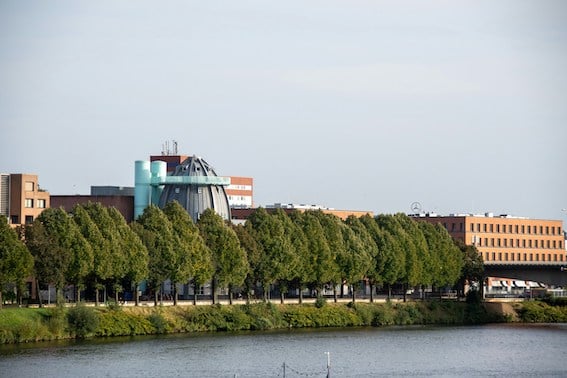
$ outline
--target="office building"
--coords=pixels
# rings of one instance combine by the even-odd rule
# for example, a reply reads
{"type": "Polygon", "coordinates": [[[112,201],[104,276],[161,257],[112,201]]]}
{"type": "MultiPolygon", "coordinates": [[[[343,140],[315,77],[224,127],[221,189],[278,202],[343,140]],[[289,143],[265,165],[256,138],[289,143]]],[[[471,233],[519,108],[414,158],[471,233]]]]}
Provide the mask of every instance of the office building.
{"type": "Polygon", "coordinates": [[[466,245],[474,245],[482,256],[485,264],[541,264],[562,262],[567,261],[566,257],[565,242],[562,220],[549,220],[533,219],[503,215],[496,216],[490,213],[484,215],[456,214],[448,216],[440,216],[427,214],[413,215],[414,220],[442,224],[453,238],[463,241],[466,245]]]}
{"type": "Polygon", "coordinates": [[[15,227],[24,224],[31,224],[34,220],[42,211],[50,206],[50,196],[48,192],[40,188],[38,181],[38,176],[34,174],[0,174],[0,214],[8,219],[9,224],[15,227]]]}

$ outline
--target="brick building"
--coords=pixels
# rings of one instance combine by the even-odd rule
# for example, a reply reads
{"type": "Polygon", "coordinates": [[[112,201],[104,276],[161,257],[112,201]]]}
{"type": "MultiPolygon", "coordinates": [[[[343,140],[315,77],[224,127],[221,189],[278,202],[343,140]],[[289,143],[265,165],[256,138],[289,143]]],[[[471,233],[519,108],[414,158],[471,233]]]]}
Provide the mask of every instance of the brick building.
{"type": "Polygon", "coordinates": [[[426,214],[413,216],[414,220],[442,224],[454,238],[462,241],[468,245],[474,245],[482,255],[485,264],[529,264],[541,264],[562,262],[566,261],[565,238],[562,220],[550,220],[532,219],[503,215],[495,216],[488,213],[484,215],[463,215],[439,216],[426,214]]]}
{"type": "Polygon", "coordinates": [[[50,196],[48,192],[40,188],[38,181],[38,176],[34,174],[0,174],[0,215],[5,216],[8,220],[9,224],[15,227],[19,225],[32,223],[37,216],[45,209],[50,207],[50,196]]]}

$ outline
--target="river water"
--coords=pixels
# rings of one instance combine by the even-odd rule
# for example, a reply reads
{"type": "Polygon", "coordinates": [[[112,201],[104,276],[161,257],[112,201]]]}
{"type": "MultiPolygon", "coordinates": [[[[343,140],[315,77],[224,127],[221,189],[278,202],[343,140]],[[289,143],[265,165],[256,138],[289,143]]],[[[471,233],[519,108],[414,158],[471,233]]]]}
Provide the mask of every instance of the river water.
{"type": "Polygon", "coordinates": [[[329,370],[331,377],[401,377],[410,376],[443,377],[567,377],[567,324],[543,325],[502,325],[459,327],[406,327],[308,330],[276,332],[227,333],[124,338],[11,346],[0,346],[0,377],[283,377],[285,364],[285,377],[325,377],[329,370]],[[326,368],[330,356],[330,369],[326,368]]]}

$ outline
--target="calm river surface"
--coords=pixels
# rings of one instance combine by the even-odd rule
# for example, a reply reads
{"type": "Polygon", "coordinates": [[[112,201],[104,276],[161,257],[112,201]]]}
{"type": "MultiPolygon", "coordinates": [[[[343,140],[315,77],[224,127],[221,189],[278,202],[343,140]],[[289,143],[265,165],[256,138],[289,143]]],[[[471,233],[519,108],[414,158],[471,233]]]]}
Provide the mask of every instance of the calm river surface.
{"type": "Polygon", "coordinates": [[[51,343],[0,347],[0,377],[283,377],[285,372],[285,377],[326,377],[328,356],[324,353],[329,351],[331,364],[330,371],[332,377],[424,376],[433,377],[543,377],[548,376],[567,377],[567,324],[538,326],[520,325],[496,325],[465,327],[409,327],[240,333],[234,334],[176,335],[172,336],[124,338],[77,342],[51,343]]]}

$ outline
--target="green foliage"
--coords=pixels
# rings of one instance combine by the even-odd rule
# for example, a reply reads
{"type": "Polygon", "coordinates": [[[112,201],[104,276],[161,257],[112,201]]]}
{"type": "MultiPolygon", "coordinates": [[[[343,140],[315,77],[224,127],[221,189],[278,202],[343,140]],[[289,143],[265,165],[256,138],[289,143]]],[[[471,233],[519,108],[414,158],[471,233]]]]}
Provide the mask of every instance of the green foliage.
{"type": "Polygon", "coordinates": [[[31,274],[33,267],[33,258],[31,254],[24,244],[19,239],[17,234],[7,223],[4,217],[0,215],[0,308],[2,305],[2,292],[6,284],[12,283],[18,286],[31,274]]]}
{"type": "Polygon", "coordinates": [[[472,289],[467,292],[466,297],[466,303],[473,305],[479,305],[482,301],[482,297],[481,292],[477,290],[472,289]]]}
{"type": "Polygon", "coordinates": [[[79,305],[69,309],[67,313],[67,317],[69,332],[77,338],[84,338],[92,334],[96,331],[99,324],[99,318],[96,311],[92,308],[87,307],[83,305],[79,305]]]}
{"type": "Polygon", "coordinates": [[[158,312],[153,312],[148,318],[148,319],[152,326],[155,330],[155,333],[160,334],[166,333],[167,327],[167,322],[163,316],[158,312]]]}
{"type": "Polygon", "coordinates": [[[542,301],[530,301],[528,302],[524,302],[522,306],[517,311],[519,317],[522,322],[535,323],[554,323],[558,322],[563,323],[567,322],[567,306],[563,305],[550,305],[542,301]]]}
{"type": "Polygon", "coordinates": [[[19,343],[53,339],[49,331],[46,318],[44,317],[45,311],[41,312],[37,310],[21,308],[15,308],[13,309],[3,309],[0,313],[0,343],[19,343]]]}
{"type": "Polygon", "coordinates": [[[326,298],[322,296],[318,296],[316,299],[315,303],[315,307],[317,308],[321,308],[325,306],[327,304],[327,300],[326,298]]]}
{"type": "Polygon", "coordinates": [[[202,236],[206,244],[211,250],[213,255],[214,271],[214,280],[219,284],[226,287],[240,286],[244,283],[249,267],[245,252],[240,246],[239,240],[235,232],[225,224],[222,218],[211,209],[207,209],[202,214],[198,224],[202,236]]]}

